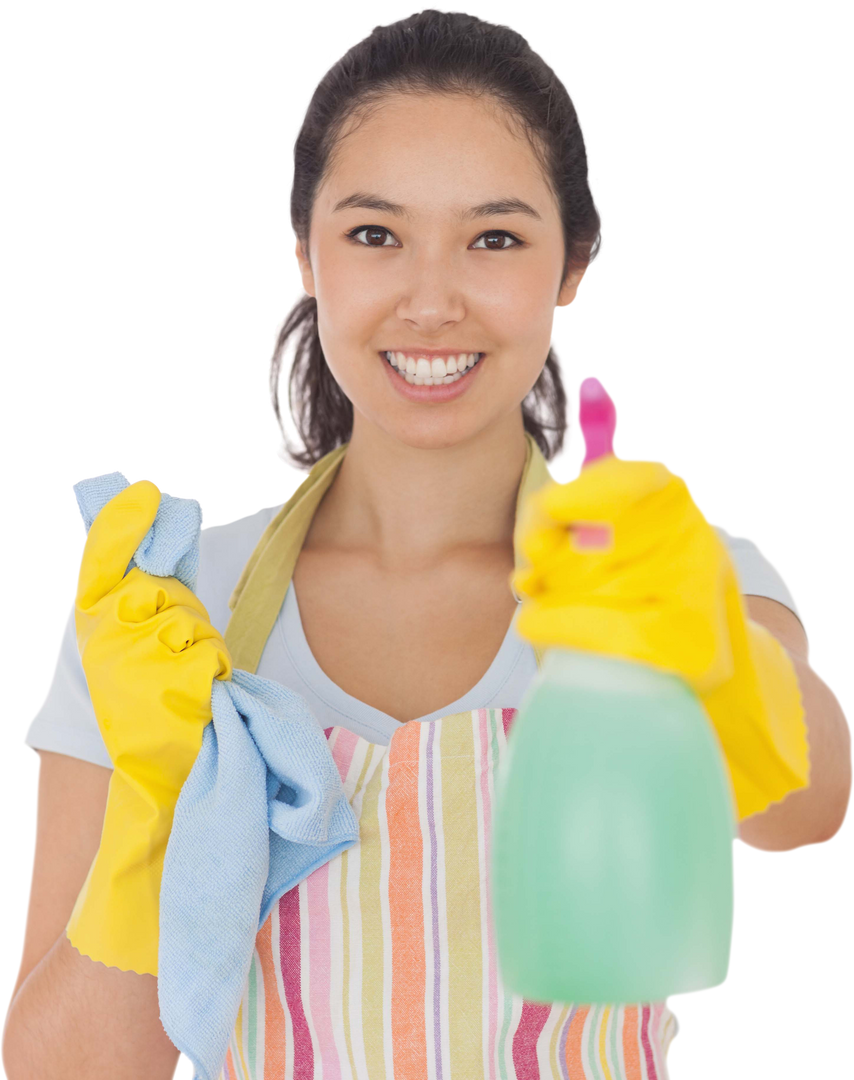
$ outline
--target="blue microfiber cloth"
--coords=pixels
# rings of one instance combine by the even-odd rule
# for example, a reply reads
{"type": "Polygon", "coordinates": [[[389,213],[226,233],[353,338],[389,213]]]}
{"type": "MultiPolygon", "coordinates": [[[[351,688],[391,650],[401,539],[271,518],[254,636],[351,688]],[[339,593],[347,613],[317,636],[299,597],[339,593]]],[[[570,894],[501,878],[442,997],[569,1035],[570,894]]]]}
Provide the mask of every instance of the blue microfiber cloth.
{"type": "MultiPolygon", "coordinates": [[[[161,1022],[174,1045],[194,1063],[194,1080],[218,1080],[250,968],[257,933],[280,896],[358,839],[358,822],[348,802],[324,734],[302,696],[280,684],[234,668],[231,681],[212,680],[212,722],[205,727],[201,749],[177,800],[161,881],[158,988],[161,1022]]],[[[174,576],[194,592],[198,570],[201,511],[198,501],[162,495],[154,523],[128,565],[157,576],[174,576]]],[[[78,482],[73,487],[87,531],[103,505],[130,484],[119,471],[78,482]]]]}

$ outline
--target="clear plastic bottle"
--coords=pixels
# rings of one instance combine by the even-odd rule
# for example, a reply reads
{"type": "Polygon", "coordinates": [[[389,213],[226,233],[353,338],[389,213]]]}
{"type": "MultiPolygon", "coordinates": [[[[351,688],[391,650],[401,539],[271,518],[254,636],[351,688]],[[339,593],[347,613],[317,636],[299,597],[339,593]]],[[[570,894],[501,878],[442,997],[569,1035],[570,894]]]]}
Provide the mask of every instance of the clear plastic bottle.
{"type": "Polygon", "coordinates": [[[511,990],[533,1001],[592,1003],[643,1002],[719,984],[727,974],[732,926],[732,841],[737,829],[730,783],[716,735],[697,696],[680,676],[631,660],[555,647],[549,649],[513,723],[497,780],[493,832],[492,885],[496,940],[503,981],[511,990]]]}

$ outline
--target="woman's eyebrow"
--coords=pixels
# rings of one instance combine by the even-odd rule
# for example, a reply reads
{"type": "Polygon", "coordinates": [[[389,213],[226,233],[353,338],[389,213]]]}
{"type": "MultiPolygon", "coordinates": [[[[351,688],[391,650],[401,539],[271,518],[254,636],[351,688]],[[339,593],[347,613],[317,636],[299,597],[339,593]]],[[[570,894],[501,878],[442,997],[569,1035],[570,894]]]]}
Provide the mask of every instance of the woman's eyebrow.
{"type": "MultiPolygon", "coordinates": [[[[541,220],[541,215],[529,204],[517,198],[510,197],[497,200],[492,200],[458,212],[457,217],[462,222],[478,217],[520,213],[541,220]]],[[[332,213],[351,208],[360,208],[374,210],[405,218],[411,221],[412,215],[408,208],[373,194],[357,192],[337,202],[332,209],[332,213]]]]}

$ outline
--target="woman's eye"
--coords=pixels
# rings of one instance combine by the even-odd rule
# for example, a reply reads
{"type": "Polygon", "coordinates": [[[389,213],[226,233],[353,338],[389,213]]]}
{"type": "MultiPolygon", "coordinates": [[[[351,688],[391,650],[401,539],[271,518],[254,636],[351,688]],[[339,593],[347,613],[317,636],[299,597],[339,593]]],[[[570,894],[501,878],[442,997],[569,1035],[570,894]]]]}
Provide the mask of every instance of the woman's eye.
{"type": "MultiPolygon", "coordinates": [[[[353,230],[346,234],[349,239],[364,246],[372,246],[376,247],[395,246],[384,243],[383,236],[387,239],[392,237],[391,232],[383,227],[371,226],[364,226],[353,230]],[[381,237],[381,242],[376,243],[369,239],[364,241],[356,238],[363,233],[367,233],[369,238],[381,237]]],[[[510,233],[502,230],[494,230],[482,234],[475,242],[476,247],[483,240],[490,238],[510,239],[514,242],[509,246],[502,243],[501,246],[485,243],[479,250],[506,250],[514,246],[522,246],[520,241],[510,233]]]]}

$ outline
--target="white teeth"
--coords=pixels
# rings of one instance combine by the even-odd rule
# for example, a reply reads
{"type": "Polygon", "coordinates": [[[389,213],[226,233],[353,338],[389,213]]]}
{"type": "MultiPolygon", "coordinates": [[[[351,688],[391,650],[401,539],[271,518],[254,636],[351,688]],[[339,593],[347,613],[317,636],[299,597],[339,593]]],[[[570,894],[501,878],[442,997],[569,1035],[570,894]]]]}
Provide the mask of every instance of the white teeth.
{"type": "Polygon", "coordinates": [[[463,354],[430,360],[424,357],[416,358],[408,357],[401,352],[386,351],[383,355],[386,359],[408,383],[415,385],[430,385],[449,384],[456,381],[480,360],[481,354],[477,353],[463,354]]]}

